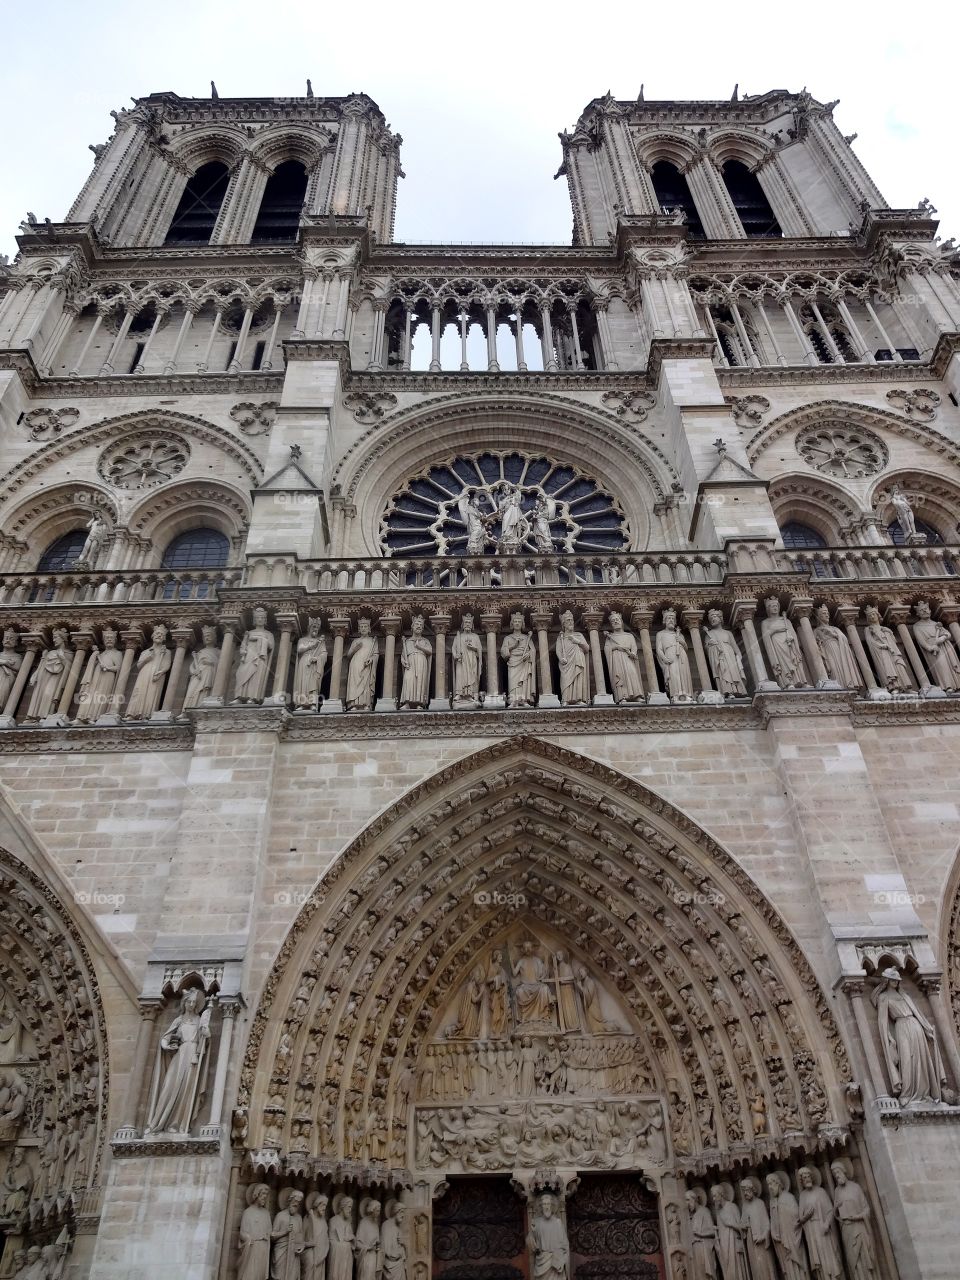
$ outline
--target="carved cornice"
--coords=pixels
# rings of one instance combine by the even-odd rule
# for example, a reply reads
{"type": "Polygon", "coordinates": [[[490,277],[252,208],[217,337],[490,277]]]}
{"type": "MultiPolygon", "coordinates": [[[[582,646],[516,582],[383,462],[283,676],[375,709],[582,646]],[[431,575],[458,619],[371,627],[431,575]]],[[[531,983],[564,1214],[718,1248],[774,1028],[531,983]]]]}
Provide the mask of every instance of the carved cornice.
{"type": "Polygon", "coordinates": [[[783,385],[808,385],[850,383],[868,384],[878,382],[888,383],[905,382],[929,382],[932,376],[942,377],[934,371],[933,365],[920,362],[880,362],[873,364],[858,364],[773,367],[769,366],[763,368],[717,367],[716,374],[721,387],[761,389],[783,385]]]}
{"type": "Polygon", "coordinates": [[[0,754],[55,754],[61,752],[92,752],[192,750],[194,741],[193,729],[189,724],[169,723],[133,723],[113,726],[91,727],[78,725],[61,728],[22,727],[0,731],[0,754]]]}
{"type": "Polygon", "coordinates": [[[115,1158],[190,1156],[212,1156],[219,1155],[221,1150],[221,1140],[217,1138],[171,1136],[166,1138],[148,1139],[113,1139],[109,1145],[115,1158]]]}
{"type": "Polygon", "coordinates": [[[278,397],[283,385],[285,371],[193,374],[180,372],[168,375],[139,374],[102,376],[42,377],[28,352],[15,349],[0,350],[0,371],[10,371],[18,373],[25,388],[36,396],[61,397],[65,399],[145,396],[208,395],[259,392],[268,392],[278,397]]]}

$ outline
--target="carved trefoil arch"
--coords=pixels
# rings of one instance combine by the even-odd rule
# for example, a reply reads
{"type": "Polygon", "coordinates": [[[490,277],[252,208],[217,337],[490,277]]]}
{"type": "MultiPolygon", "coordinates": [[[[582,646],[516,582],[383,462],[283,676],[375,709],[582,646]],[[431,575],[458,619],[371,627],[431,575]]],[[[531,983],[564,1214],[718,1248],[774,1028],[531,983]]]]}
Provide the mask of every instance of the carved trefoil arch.
{"type": "MultiPolygon", "coordinates": [[[[437,1046],[455,1046],[461,1058],[470,1038],[449,1033],[468,984],[498,949],[508,973],[513,1024],[502,1040],[565,1034],[557,968],[553,967],[555,1030],[518,1025],[516,958],[529,942],[534,955],[561,948],[601,991],[589,1016],[585,996],[572,1000],[570,1017],[591,1025],[595,1044],[631,1040],[632,1084],[604,1073],[603,1086],[613,1107],[661,1107],[662,1154],[648,1149],[599,1152],[601,1167],[643,1167],[652,1162],[679,1174],[783,1155],[800,1147],[811,1152],[843,1141],[849,1121],[843,1090],[851,1077],[845,1049],[822,989],[780,917],[738,865],[690,819],[644,787],[595,762],[531,738],[505,741],[457,763],[418,787],[370,825],[322,879],[292,928],[267,979],[251,1031],[241,1075],[236,1133],[244,1133],[248,1168],[307,1172],[344,1163],[397,1177],[412,1165],[444,1170],[413,1129],[434,1100],[423,1086],[422,1065],[437,1046]]],[[[652,1112],[617,1111],[637,1140],[652,1112]]],[[[533,1089],[539,1106],[563,1107],[560,1093],[543,1096],[533,1089]]],[[[453,1168],[470,1167],[460,1154],[453,1168]]]]}

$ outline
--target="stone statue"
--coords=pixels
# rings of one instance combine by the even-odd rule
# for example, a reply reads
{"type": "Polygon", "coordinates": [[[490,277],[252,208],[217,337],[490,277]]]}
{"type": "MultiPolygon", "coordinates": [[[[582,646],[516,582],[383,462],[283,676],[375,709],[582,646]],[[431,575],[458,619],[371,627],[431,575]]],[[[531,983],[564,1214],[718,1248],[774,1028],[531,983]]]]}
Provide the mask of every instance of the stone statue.
{"type": "Polygon", "coordinates": [[[407,1252],[404,1234],[405,1218],[406,1212],[404,1206],[396,1200],[391,1200],[386,1203],[383,1224],[381,1228],[380,1241],[383,1280],[408,1280],[406,1256],[407,1252]]]}
{"type": "Polygon", "coordinates": [[[91,519],[86,526],[87,536],[74,567],[91,570],[95,569],[108,532],[106,523],[99,514],[94,513],[91,519]]]}
{"type": "Polygon", "coordinates": [[[117,631],[105,628],[102,635],[102,649],[93,648],[81,681],[76,714],[76,723],[93,723],[109,710],[123,658],[117,648],[117,631]]]}
{"type": "Polygon", "coordinates": [[[0,713],[5,707],[23,660],[22,655],[17,652],[18,634],[15,629],[8,628],[3,631],[2,649],[0,647],[0,713]]]}
{"type": "Polygon", "coordinates": [[[775,597],[765,599],[766,616],[761,623],[761,633],[774,676],[782,688],[787,690],[808,687],[800,646],[793,623],[781,615],[780,601],[775,597]]]}
{"type": "Polygon", "coordinates": [[[253,627],[245,632],[240,648],[234,688],[234,704],[262,703],[265,695],[275,638],[267,628],[267,611],[261,607],[253,610],[253,627]]]}
{"type": "Polygon", "coordinates": [[[687,640],[677,627],[677,616],[674,609],[666,609],[663,614],[663,628],[657,633],[655,645],[656,655],[663,673],[666,690],[672,702],[688,702],[692,700],[693,692],[692,677],[687,652],[687,640]]]}
{"type": "Polygon", "coordinates": [[[761,1185],[757,1177],[749,1176],[740,1182],[742,1202],[741,1217],[744,1230],[744,1241],[752,1280],[777,1280],[776,1266],[773,1256],[769,1214],[761,1196],[761,1185]]]}
{"type": "Polygon", "coordinates": [[[482,965],[477,965],[461,989],[456,1023],[447,1030],[447,1038],[476,1039],[481,1033],[485,980],[485,973],[482,965]]]}
{"type": "Polygon", "coordinates": [[[365,1197],[360,1203],[360,1218],[354,1241],[354,1249],[356,1257],[356,1280],[377,1280],[382,1269],[380,1239],[380,1203],[371,1197],[365,1197]]]}
{"type": "Polygon", "coordinates": [[[430,676],[433,648],[431,642],[423,635],[424,619],[420,614],[412,618],[410,635],[402,639],[400,660],[403,673],[399,703],[400,708],[421,709],[428,705],[430,698],[430,676]]]}
{"type": "Polygon", "coordinates": [[[369,619],[361,618],[358,624],[358,635],[352,642],[347,652],[348,664],[346,699],[346,709],[368,711],[373,707],[379,651],[377,639],[371,635],[371,624],[369,619]]]}
{"type": "Polygon", "coordinates": [[[896,518],[906,542],[923,536],[917,533],[915,514],[909,500],[899,485],[895,484],[890,493],[890,501],[896,513],[896,518]]]}
{"type": "Polygon", "coordinates": [[[724,628],[722,612],[717,609],[710,609],[707,615],[708,626],[705,632],[705,648],[712,675],[718,690],[725,697],[746,697],[746,678],[742,658],[734,634],[724,628]]]}
{"type": "Polygon", "coordinates": [[[325,1215],[328,1202],[328,1198],[325,1194],[315,1191],[308,1194],[306,1199],[305,1236],[305,1243],[302,1268],[302,1280],[326,1280],[327,1259],[330,1245],[329,1230],[325,1215]]]}
{"type": "Polygon", "coordinates": [[[706,1196],[702,1188],[689,1189],[685,1194],[685,1200],[690,1220],[690,1228],[692,1240],[692,1263],[695,1280],[718,1280],[718,1263],[716,1249],[717,1231],[706,1204],[706,1196]]]}
{"type": "Polygon", "coordinates": [[[580,993],[588,1029],[592,1034],[601,1034],[620,1029],[604,1019],[600,1001],[599,989],[595,980],[583,965],[576,967],[576,975],[577,987],[580,993]]]}
{"type": "Polygon", "coordinates": [[[926,657],[934,685],[951,692],[960,690],[960,661],[949,631],[939,622],[932,619],[930,603],[921,599],[914,606],[917,619],[912,628],[915,641],[918,647],[926,657]]]}
{"type": "Polygon", "coordinates": [[[607,661],[613,696],[616,703],[627,702],[643,702],[644,698],[636,638],[632,633],[624,629],[623,618],[619,612],[613,611],[609,615],[610,630],[604,632],[605,637],[604,650],[607,661]]]}
{"type": "Polygon", "coordinates": [[[490,1036],[499,1037],[508,1033],[510,1022],[509,995],[507,975],[504,968],[502,951],[493,951],[486,976],[486,981],[489,992],[490,1026],[490,1036]]]}
{"type": "Polygon", "coordinates": [[[569,1246],[565,1227],[557,1214],[556,1198],[547,1192],[538,1198],[527,1241],[532,1263],[531,1280],[569,1280],[569,1246]]]}
{"type": "Polygon", "coordinates": [[[271,1234],[272,1252],[270,1280],[301,1280],[302,1274],[301,1261],[305,1246],[303,1217],[301,1212],[304,1198],[303,1193],[296,1189],[287,1187],[280,1190],[278,1201],[279,1210],[273,1221],[271,1234]]]}
{"type": "Polygon", "coordinates": [[[466,555],[471,556],[484,555],[488,538],[487,529],[487,520],[479,509],[477,491],[465,488],[457,502],[458,511],[467,530],[466,555]]]}
{"type": "Polygon", "coordinates": [[[552,554],[555,548],[549,521],[556,516],[556,501],[541,493],[536,499],[533,510],[533,538],[536,549],[540,554],[552,554]]]}
{"type": "Polygon", "coordinates": [[[524,618],[522,612],[511,613],[509,632],[501,644],[501,657],[507,661],[507,700],[509,708],[535,706],[536,668],[536,650],[532,634],[524,630],[524,618]]]}
{"type": "Polygon", "coordinates": [[[307,635],[300,638],[296,650],[296,661],[293,688],[293,707],[295,712],[315,712],[319,709],[320,687],[327,660],[327,649],[322,634],[322,619],[310,618],[307,635]]]}
{"type": "Polygon", "coordinates": [[[830,623],[829,606],[822,604],[815,609],[816,624],[814,631],[814,637],[829,679],[836,682],[843,688],[861,689],[864,683],[846,635],[840,628],[830,623]]]}
{"type": "Polygon", "coordinates": [[[743,1226],[738,1208],[734,1200],[733,1187],[728,1183],[714,1185],[710,1191],[710,1199],[714,1209],[716,1229],[716,1250],[719,1261],[722,1280],[750,1280],[748,1271],[743,1226]]]}
{"type": "Polygon", "coordinates": [[[151,1091],[145,1135],[169,1133],[189,1134],[191,1124],[205,1094],[211,1010],[202,990],[190,987],[181,996],[179,1012],[160,1039],[151,1091]]]}
{"type": "Polygon", "coordinates": [[[834,1161],[830,1167],[835,1182],[834,1207],[840,1230],[850,1280],[877,1280],[877,1264],[871,1224],[871,1211],[866,1197],[861,1187],[851,1176],[852,1167],[845,1157],[834,1161]]]}
{"type": "Polygon", "coordinates": [[[329,1247],[327,1280],[353,1280],[354,1240],[352,1221],[354,1202],[350,1196],[341,1194],[334,1197],[333,1206],[334,1214],[329,1223],[329,1247]]]}
{"type": "Polygon", "coordinates": [[[582,1028],[576,993],[576,977],[567,952],[561,949],[556,952],[555,959],[558,1005],[562,1030],[580,1032],[582,1028]]]}
{"type": "Polygon", "coordinates": [[[4,992],[0,998],[0,1064],[7,1065],[17,1061],[21,1054],[24,1028],[15,1000],[8,992],[4,992]]]}
{"type": "Polygon", "coordinates": [[[497,544],[497,553],[502,554],[516,554],[520,552],[529,532],[529,524],[521,509],[522,494],[520,489],[506,481],[502,481],[497,490],[495,499],[500,520],[501,531],[497,544]]]}
{"type": "Polygon", "coordinates": [[[554,1010],[554,1002],[548,979],[548,970],[541,958],[535,954],[533,942],[528,939],[523,942],[521,952],[513,967],[514,989],[518,1025],[529,1026],[545,1026],[556,1031],[557,1025],[554,1010]]]}
{"type": "Polygon", "coordinates": [[[799,1220],[806,1242],[811,1271],[817,1280],[843,1280],[843,1269],[834,1230],[834,1206],[828,1194],[821,1184],[820,1170],[808,1165],[800,1168],[797,1177],[799,1189],[799,1220]]]}
{"type": "Polygon", "coordinates": [[[880,624],[879,610],[873,606],[865,606],[864,613],[866,622],[864,636],[880,685],[889,690],[912,691],[914,687],[906,661],[900,651],[894,631],[880,624]]]}
{"type": "Polygon", "coordinates": [[[213,625],[202,626],[202,647],[193,651],[191,658],[188,683],[182,707],[182,711],[199,706],[212,695],[216,672],[220,656],[217,627],[213,625]]]}
{"type": "Polygon", "coordinates": [[[465,709],[478,707],[480,700],[480,684],[483,654],[483,642],[474,629],[474,616],[466,612],[462,617],[460,629],[453,638],[451,646],[453,684],[453,709],[465,709]]]}
{"type": "Polygon", "coordinates": [[[568,610],[562,613],[560,618],[561,630],[554,645],[559,667],[561,704],[566,706],[585,705],[589,702],[589,679],[587,661],[589,643],[582,633],[576,631],[573,614],[568,610]]]}
{"type": "Polygon", "coordinates": [[[242,1215],[239,1230],[239,1248],[237,1280],[269,1280],[270,1265],[271,1219],[268,1208],[269,1188],[265,1183],[257,1183],[248,1187],[246,1193],[246,1207],[242,1215]]]}
{"type": "Polygon", "coordinates": [[[871,996],[877,1012],[881,1043],[888,1070],[892,1095],[899,1099],[901,1106],[939,1104],[942,1100],[942,1086],[945,1082],[945,1074],[935,1030],[932,1024],[921,1015],[913,999],[901,989],[901,973],[891,966],[881,972],[881,980],[871,996]]]}
{"type": "Polygon", "coordinates": [[[12,1149],[2,1183],[3,1192],[2,1213],[3,1218],[17,1218],[24,1210],[30,1198],[34,1182],[33,1174],[27,1162],[24,1148],[18,1146],[12,1149]]]}
{"type": "Polygon", "coordinates": [[[172,652],[166,645],[167,627],[160,623],[152,630],[152,643],[140,653],[136,665],[138,674],[125,711],[125,720],[146,720],[159,708],[163,691],[164,680],[172,665],[172,652]]]}
{"type": "Polygon", "coordinates": [[[67,629],[55,628],[52,633],[53,646],[43,653],[30,678],[32,693],[25,718],[28,722],[41,720],[55,713],[68,677],[74,653],[68,648],[69,640],[67,629]]]}
{"type": "Polygon", "coordinates": [[[810,1280],[803,1245],[803,1236],[797,1201],[789,1188],[789,1177],[783,1170],[775,1170],[765,1178],[769,1196],[770,1225],[771,1237],[784,1280],[810,1280]]]}

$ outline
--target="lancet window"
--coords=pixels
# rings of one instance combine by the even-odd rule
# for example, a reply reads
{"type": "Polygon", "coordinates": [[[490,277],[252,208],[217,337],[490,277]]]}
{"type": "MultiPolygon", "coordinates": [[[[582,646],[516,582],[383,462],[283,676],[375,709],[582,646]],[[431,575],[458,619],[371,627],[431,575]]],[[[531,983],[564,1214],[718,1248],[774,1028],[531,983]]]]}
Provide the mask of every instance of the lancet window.
{"type": "Polygon", "coordinates": [[[780,238],[783,233],[757,177],[740,160],[729,160],[721,167],[721,176],[747,236],[751,238],[780,238]]]}
{"type": "Polygon", "coordinates": [[[166,244],[208,243],[210,239],[226,194],[229,178],[227,167],[222,162],[214,161],[200,167],[188,181],[176,210],[165,240],[166,244]]]}
{"type": "Polygon", "coordinates": [[[654,164],[649,174],[658,201],[663,212],[671,212],[678,208],[683,210],[686,220],[688,238],[699,239],[705,238],[704,228],[686,178],[677,167],[668,161],[661,160],[654,164]]]}
{"type": "Polygon", "coordinates": [[[291,160],[278,165],[267,181],[251,240],[252,244],[275,243],[290,243],[296,239],[307,187],[307,172],[301,163],[291,160]]]}

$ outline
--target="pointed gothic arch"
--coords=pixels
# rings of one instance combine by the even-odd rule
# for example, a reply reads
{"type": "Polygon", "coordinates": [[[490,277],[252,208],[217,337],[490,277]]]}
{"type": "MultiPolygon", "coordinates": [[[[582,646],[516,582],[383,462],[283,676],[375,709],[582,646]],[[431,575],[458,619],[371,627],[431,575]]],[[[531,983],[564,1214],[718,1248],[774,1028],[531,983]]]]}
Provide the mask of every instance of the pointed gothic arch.
{"type": "Polygon", "coordinates": [[[251,1166],[293,1170],[318,1157],[395,1168],[405,1166],[414,1148],[406,1124],[404,1073],[415,1063],[480,954],[524,925],[565,941],[571,953],[627,1011],[656,1091],[668,1107],[672,1159],[677,1170],[731,1166],[746,1153],[764,1157],[838,1141],[849,1122],[842,1091],[850,1075],[846,1052],[824,994],[799,947],[775,910],[736,862],[692,820],[636,781],[563,748],[527,738],[504,741],[453,764],[414,789],[370,824],[322,878],[285,939],[260,997],[241,1073],[239,1101],[251,1166]],[[367,1119],[361,1136],[337,1118],[362,1115],[367,1119]],[[526,901],[506,910],[495,896],[512,892],[526,901]]]}

